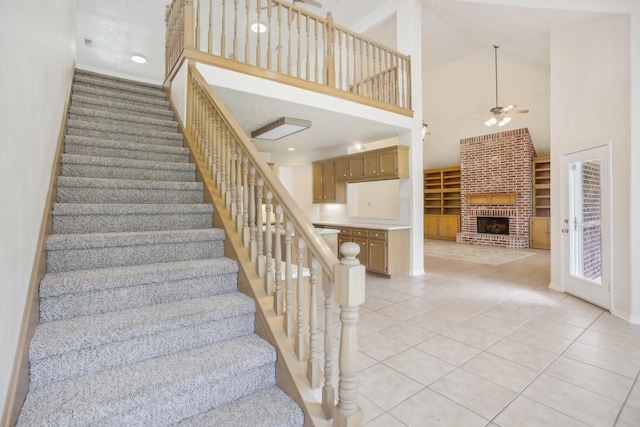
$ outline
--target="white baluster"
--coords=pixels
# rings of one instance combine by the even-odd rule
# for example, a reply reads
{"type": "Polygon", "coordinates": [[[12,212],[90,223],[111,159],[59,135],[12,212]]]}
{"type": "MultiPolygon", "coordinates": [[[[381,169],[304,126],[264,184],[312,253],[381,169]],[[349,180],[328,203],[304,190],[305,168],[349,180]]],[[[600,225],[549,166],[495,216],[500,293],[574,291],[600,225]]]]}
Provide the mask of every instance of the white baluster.
{"type": "Polygon", "coordinates": [[[278,202],[275,209],[275,240],[274,244],[275,248],[274,260],[275,264],[275,281],[274,304],[274,310],[277,316],[281,316],[283,312],[282,274],[281,268],[282,260],[281,243],[282,221],[282,214],[283,210],[281,205],[278,202]]]}
{"type": "Polygon", "coordinates": [[[256,204],[255,183],[255,167],[252,165],[250,169],[249,178],[249,221],[250,243],[250,257],[252,262],[256,262],[257,258],[256,223],[256,204]]]}
{"type": "Polygon", "coordinates": [[[324,323],[324,383],[322,391],[322,407],[327,419],[333,418],[333,413],[335,402],[335,390],[333,384],[333,349],[332,345],[333,329],[332,321],[333,322],[332,313],[334,294],[334,284],[325,276],[323,281],[324,301],[325,318],[324,323]]]}
{"type": "Polygon", "coordinates": [[[265,263],[266,259],[263,252],[263,245],[264,227],[262,211],[263,201],[263,187],[264,183],[262,178],[259,176],[256,192],[256,204],[257,228],[256,232],[257,248],[257,272],[259,277],[263,279],[265,272],[265,263]]]}
{"type": "Polygon", "coordinates": [[[265,263],[266,267],[265,280],[265,291],[269,297],[272,295],[274,290],[273,287],[274,283],[272,249],[272,214],[271,216],[272,208],[272,192],[268,189],[267,189],[265,201],[265,220],[266,218],[265,227],[265,263]]]}
{"type": "Polygon", "coordinates": [[[318,262],[316,257],[312,255],[311,258],[309,288],[309,325],[310,329],[309,348],[309,357],[307,365],[307,378],[312,388],[317,388],[319,386],[322,373],[318,356],[317,330],[317,288],[318,262]]]}
{"type": "Polygon", "coordinates": [[[243,186],[242,177],[243,179],[242,170],[242,160],[243,154],[239,144],[236,144],[236,168],[235,166],[236,173],[236,217],[235,215],[236,223],[236,229],[237,233],[241,234],[243,230],[243,219],[244,215],[243,210],[243,186]]]}
{"type": "Polygon", "coordinates": [[[248,162],[248,156],[243,156],[242,170],[243,200],[242,199],[243,207],[243,227],[242,231],[243,239],[243,243],[244,247],[250,247],[250,239],[249,216],[249,208],[250,192],[248,176],[249,171],[248,162]]]}
{"type": "Polygon", "coordinates": [[[297,238],[297,286],[296,305],[297,321],[295,343],[295,352],[299,361],[301,362],[305,360],[307,356],[307,347],[304,320],[304,256],[305,242],[302,237],[298,235],[297,238]]]}
{"type": "Polygon", "coordinates": [[[293,223],[287,217],[285,227],[285,301],[284,324],[284,330],[287,337],[291,338],[294,334],[294,323],[292,277],[292,247],[293,223]]]}

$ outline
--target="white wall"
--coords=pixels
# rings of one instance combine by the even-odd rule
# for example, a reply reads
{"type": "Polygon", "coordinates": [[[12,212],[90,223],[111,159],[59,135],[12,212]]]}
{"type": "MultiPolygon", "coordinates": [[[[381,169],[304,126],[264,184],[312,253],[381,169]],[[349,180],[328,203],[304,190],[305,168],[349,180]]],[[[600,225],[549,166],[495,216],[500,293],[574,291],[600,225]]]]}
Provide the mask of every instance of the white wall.
{"type": "Polygon", "coordinates": [[[54,154],[75,57],[75,0],[23,0],[19,1],[4,1],[0,3],[0,72],[0,93],[2,97],[0,104],[0,139],[4,148],[0,160],[0,378],[0,404],[4,407],[16,350],[41,221],[53,163],[54,154]]]}
{"type": "Polygon", "coordinates": [[[562,289],[562,236],[560,232],[563,216],[561,207],[563,196],[561,165],[562,155],[612,142],[612,214],[611,219],[613,312],[629,320],[633,314],[631,308],[632,294],[630,247],[630,166],[631,129],[630,110],[630,61],[629,16],[622,16],[553,31],[551,35],[551,108],[553,113],[551,117],[552,202],[552,240],[551,279],[553,286],[562,289]]]}
{"type": "Polygon", "coordinates": [[[528,109],[530,113],[513,115],[510,123],[502,127],[487,127],[484,123],[490,116],[489,111],[495,104],[495,60],[493,55],[477,53],[433,70],[425,74],[423,80],[424,87],[423,96],[424,116],[429,132],[424,141],[424,165],[426,169],[460,165],[459,144],[460,139],[526,127],[530,132],[538,156],[549,155],[549,75],[535,70],[502,60],[498,48],[498,75],[499,105],[504,107],[510,104],[517,105],[517,109],[528,109]]]}

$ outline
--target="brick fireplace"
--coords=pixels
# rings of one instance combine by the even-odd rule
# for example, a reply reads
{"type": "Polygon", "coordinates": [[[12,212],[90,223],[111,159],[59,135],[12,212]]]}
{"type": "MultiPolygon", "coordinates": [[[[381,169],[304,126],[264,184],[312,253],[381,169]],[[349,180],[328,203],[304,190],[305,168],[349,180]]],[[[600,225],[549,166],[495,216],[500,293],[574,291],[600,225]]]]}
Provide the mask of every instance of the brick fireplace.
{"type": "MultiPolygon", "coordinates": [[[[529,221],[532,210],[532,162],[535,152],[528,129],[524,128],[460,140],[461,176],[461,232],[457,234],[457,242],[513,248],[529,248],[529,221]],[[495,217],[494,223],[508,223],[508,234],[478,230],[478,218],[495,217]]],[[[494,226],[490,231],[498,229],[494,226]]]]}

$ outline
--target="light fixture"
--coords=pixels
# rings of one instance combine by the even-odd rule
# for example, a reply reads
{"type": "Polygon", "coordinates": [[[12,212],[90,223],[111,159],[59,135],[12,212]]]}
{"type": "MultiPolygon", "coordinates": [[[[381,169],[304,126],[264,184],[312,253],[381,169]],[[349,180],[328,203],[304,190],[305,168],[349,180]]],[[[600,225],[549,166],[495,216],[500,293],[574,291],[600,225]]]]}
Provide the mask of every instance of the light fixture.
{"type": "Polygon", "coordinates": [[[519,114],[526,113],[530,110],[514,110],[515,105],[509,105],[505,107],[500,107],[498,103],[498,94],[497,51],[499,47],[498,45],[494,45],[495,82],[495,92],[496,106],[490,109],[491,116],[484,124],[489,127],[494,125],[503,126],[510,122],[511,118],[506,115],[510,114],[519,114]]]}
{"type": "Polygon", "coordinates": [[[146,58],[143,55],[139,54],[134,54],[131,56],[131,60],[137,63],[142,64],[146,62],[146,58]]]}
{"type": "Polygon", "coordinates": [[[285,117],[279,119],[250,133],[252,138],[267,140],[277,140],[296,133],[311,127],[311,121],[307,120],[285,117]]]}
{"type": "Polygon", "coordinates": [[[252,32],[257,33],[263,33],[267,31],[267,28],[265,24],[258,22],[254,22],[256,23],[251,24],[250,28],[252,32]]]}
{"type": "Polygon", "coordinates": [[[294,147],[290,147],[289,146],[288,151],[295,151],[295,148],[294,147]]]}
{"type": "Polygon", "coordinates": [[[427,133],[427,129],[428,125],[426,123],[422,122],[422,129],[421,131],[422,137],[423,142],[427,133]]]}

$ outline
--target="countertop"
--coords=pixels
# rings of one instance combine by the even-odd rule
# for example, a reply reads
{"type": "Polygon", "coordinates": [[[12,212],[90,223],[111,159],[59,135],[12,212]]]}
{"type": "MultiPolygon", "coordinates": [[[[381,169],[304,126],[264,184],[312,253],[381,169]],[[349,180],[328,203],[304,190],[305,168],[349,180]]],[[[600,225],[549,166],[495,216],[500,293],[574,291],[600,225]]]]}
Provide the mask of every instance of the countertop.
{"type": "Polygon", "coordinates": [[[395,225],[374,223],[358,222],[351,220],[310,220],[311,223],[326,226],[338,226],[354,228],[360,228],[381,230],[385,230],[389,231],[394,230],[410,229],[410,225],[395,225]]]}

